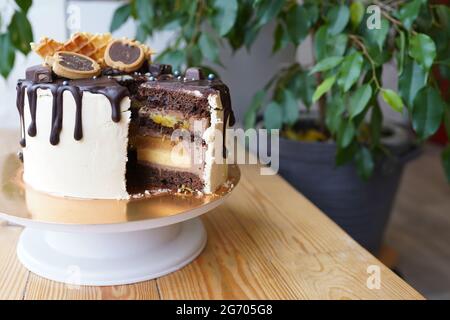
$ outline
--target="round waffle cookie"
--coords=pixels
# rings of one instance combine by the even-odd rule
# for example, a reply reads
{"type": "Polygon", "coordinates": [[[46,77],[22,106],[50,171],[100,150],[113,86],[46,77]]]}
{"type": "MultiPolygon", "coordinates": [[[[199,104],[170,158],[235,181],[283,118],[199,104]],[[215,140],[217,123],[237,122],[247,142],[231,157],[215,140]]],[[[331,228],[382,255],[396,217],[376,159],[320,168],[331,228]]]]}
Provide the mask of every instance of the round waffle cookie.
{"type": "Polygon", "coordinates": [[[131,72],[139,69],[142,65],[146,57],[146,50],[144,50],[144,46],[138,42],[126,39],[118,39],[110,42],[106,48],[104,56],[105,64],[114,69],[120,70],[126,72],[131,72]]]}

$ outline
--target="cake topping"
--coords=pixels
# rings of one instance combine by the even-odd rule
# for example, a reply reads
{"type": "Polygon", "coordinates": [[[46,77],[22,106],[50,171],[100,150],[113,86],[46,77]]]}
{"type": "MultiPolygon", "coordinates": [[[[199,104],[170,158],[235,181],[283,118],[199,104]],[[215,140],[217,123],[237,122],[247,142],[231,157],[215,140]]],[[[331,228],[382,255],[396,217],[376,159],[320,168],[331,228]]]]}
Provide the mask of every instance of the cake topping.
{"type": "Polygon", "coordinates": [[[202,71],[200,68],[190,67],[192,68],[188,68],[185,73],[185,78],[186,76],[187,80],[203,80],[204,78],[204,76],[202,71]]]}
{"type": "Polygon", "coordinates": [[[161,76],[162,75],[168,75],[172,74],[172,69],[171,65],[165,64],[151,64],[149,67],[149,71],[152,76],[157,77],[161,76]]]}
{"type": "Polygon", "coordinates": [[[41,39],[39,43],[31,43],[32,50],[45,60],[49,57],[52,57],[56,52],[65,51],[82,54],[91,58],[101,65],[104,66],[103,58],[106,47],[112,39],[111,34],[107,33],[101,34],[92,34],[84,32],[79,32],[72,35],[72,37],[64,43],[45,37],[41,39]]]}
{"type": "Polygon", "coordinates": [[[52,82],[52,71],[50,67],[45,65],[35,65],[37,66],[33,66],[26,69],[26,79],[37,83],[47,83],[52,82]]]}
{"type": "Polygon", "coordinates": [[[106,64],[112,68],[127,72],[131,72],[137,70],[141,67],[144,62],[145,58],[145,51],[143,47],[137,42],[125,39],[115,40],[109,43],[106,49],[104,57],[106,64]]]}
{"type": "Polygon", "coordinates": [[[53,57],[47,57],[46,63],[52,66],[53,72],[59,76],[71,79],[77,79],[90,78],[99,74],[101,71],[99,64],[95,61],[87,56],[81,54],[70,52],[63,51],[55,53],[53,57]]]}

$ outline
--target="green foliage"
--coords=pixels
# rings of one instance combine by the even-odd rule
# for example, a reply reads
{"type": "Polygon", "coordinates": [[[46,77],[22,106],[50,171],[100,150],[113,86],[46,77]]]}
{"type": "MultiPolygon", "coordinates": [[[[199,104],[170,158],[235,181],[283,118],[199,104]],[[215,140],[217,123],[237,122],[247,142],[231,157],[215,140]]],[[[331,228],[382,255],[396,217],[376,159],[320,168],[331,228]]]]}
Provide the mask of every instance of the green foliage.
{"type": "Polygon", "coordinates": [[[132,8],[130,4],[125,4],[117,9],[114,13],[110,26],[110,32],[113,32],[120,28],[129,18],[130,17],[132,8]]]}
{"type": "Polygon", "coordinates": [[[0,72],[3,77],[6,78],[10,72],[14,64],[15,57],[15,53],[14,48],[9,35],[9,34],[4,33],[6,34],[0,34],[0,72]]]}
{"type": "Polygon", "coordinates": [[[350,18],[353,28],[357,28],[361,22],[364,16],[365,11],[365,7],[361,1],[354,1],[350,6],[350,18]]]}
{"type": "Polygon", "coordinates": [[[329,57],[324,59],[319,62],[313,67],[309,73],[312,74],[318,72],[326,71],[335,67],[342,62],[343,58],[344,57],[337,56],[333,56],[335,57],[329,57]]]}
{"type": "Polygon", "coordinates": [[[355,91],[352,95],[349,102],[349,114],[351,118],[353,118],[360,114],[365,108],[372,96],[372,89],[370,85],[369,84],[365,84],[357,89],[355,91]]]}
{"type": "Polygon", "coordinates": [[[283,113],[282,108],[278,103],[273,101],[274,102],[269,103],[265,110],[264,115],[264,124],[267,129],[281,129],[281,128],[283,121],[283,113]]]}
{"type": "Polygon", "coordinates": [[[425,87],[419,91],[415,98],[412,113],[412,123],[418,137],[422,140],[424,140],[436,132],[440,125],[444,114],[445,105],[438,91],[432,87],[425,87]]]}
{"type": "MultiPolygon", "coordinates": [[[[419,140],[424,140],[436,131],[442,122],[446,122],[447,133],[450,138],[450,108],[445,104],[436,87],[437,83],[430,68],[438,64],[442,76],[450,78],[450,9],[443,5],[432,5],[426,0],[399,1],[394,5],[381,6],[382,11],[379,29],[369,29],[366,23],[370,17],[366,10],[367,2],[362,0],[344,1],[321,1],[305,0],[302,5],[292,1],[285,1],[283,6],[273,18],[276,22],[273,53],[291,44],[296,45],[312,33],[314,54],[316,62],[308,71],[301,67],[291,69],[291,73],[286,77],[286,70],[281,70],[265,87],[265,101],[260,101],[257,109],[250,106],[247,120],[256,121],[256,113],[263,108],[266,120],[270,115],[283,114],[282,123],[277,122],[276,127],[291,128],[299,118],[294,107],[286,109],[283,96],[296,97],[303,86],[288,85],[286,79],[301,79],[292,74],[296,72],[302,77],[309,76],[308,92],[312,93],[310,102],[302,100],[307,108],[316,102],[321,106],[323,125],[330,137],[337,142],[336,165],[342,165],[353,160],[361,177],[368,180],[374,168],[378,152],[382,149],[383,115],[378,98],[397,112],[408,112],[419,140]],[[393,58],[397,59],[398,91],[391,88],[383,88],[381,76],[383,66],[393,58]],[[320,14],[309,21],[311,7],[320,14]],[[269,88],[274,92],[271,99],[269,88]]],[[[442,156],[444,163],[449,167],[450,150],[442,156]]],[[[246,127],[252,126],[251,121],[246,121],[246,127]]]]}
{"type": "Polygon", "coordinates": [[[343,62],[340,69],[337,83],[343,92],[347,92],[352,86],[360,78],[363,62],[363,58],[362,54],[358,52],[354,52],[344,58],[343,62]]]}
{"type": "Polygon", "coordinates": [[[402,100],[398,94],[394,91],[390,89],[381,89],[381,94],[383,99],[394,111],[401,112],[403,111],[403,107],[404,105],[402,100]]]}
{"type": "Polygon", "coordinates": [[[433,40],[428,36],[424,34],[417,34],[410,37],[410,44],[409,55],[414,59],[426,69],[428,70],[432,65],[435,57],[436,57],[436,47],[433,40]]]}
{"type": "Polygon", "coordinates": [[[27,16],[28,11],[32,3],[31,0],[15,0],[16,8],[9,22],[4,20],[4,15],[0,16],[1,28],[4,22],[9,24],[5,25],[6,32],[0,32],[0,74],[5,78],[7,78],[13,68],[15,60],[16,51],[18,51],[25,55],[26,55],[31,51],[30,44],[33,40],[32,28],[27,16]]]}
{"type": "Polygon", "coordinates": [[[315,102],[321,98],[326,92],[330,90],[331,86],[332,87],[336,80],[336,78],[335,76],[331,76],[327,78],[317,87],[317,88],[314,93],[312,98],[313,102],[315,102]]]}

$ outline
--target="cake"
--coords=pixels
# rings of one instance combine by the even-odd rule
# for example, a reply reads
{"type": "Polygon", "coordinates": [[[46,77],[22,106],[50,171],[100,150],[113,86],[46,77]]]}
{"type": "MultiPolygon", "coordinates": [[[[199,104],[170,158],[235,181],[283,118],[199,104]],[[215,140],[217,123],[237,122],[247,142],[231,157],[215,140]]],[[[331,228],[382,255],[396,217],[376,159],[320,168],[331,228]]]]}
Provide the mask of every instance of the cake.
{"type": "Polygon", "coordinates": [[[206,79],[200,68],[188,68],[184,74],[172,70],[170,65],[151,63],[151,50],[137,41],[126,39],[113,39],[109,34],[97,35],[78,33],[63,44],[45,37],[39,44],[32,44],[32,49],[44,59],[43,64],[27,68],[25,79],[19,80],[17,86],[17,108],[20,116],[21,142],[24,166],[23,181],[35,190],[58,196],[91,199],[128,199],[134,196],[164,191],[214,193],[227,179],[226,151],[224,134],[228,125],[233,125],[234,120],[228,88],[222,81],[210,74],[206,79]]]}

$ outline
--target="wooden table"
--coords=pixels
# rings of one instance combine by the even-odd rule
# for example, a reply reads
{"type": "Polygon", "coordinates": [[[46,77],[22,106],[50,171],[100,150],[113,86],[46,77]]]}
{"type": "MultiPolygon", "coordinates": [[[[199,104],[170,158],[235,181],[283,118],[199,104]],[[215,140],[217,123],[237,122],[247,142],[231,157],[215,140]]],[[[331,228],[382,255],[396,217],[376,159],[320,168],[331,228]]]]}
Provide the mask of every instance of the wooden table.
{"type": "MultiPolygon", "coordinates": [[[[22,228],[0,222],[0,299],[424,299],[417,292],[359,245],[325,215],[279,176],[260,176],[258,166],[241,166],[242,176],[241,182],[226,203],[203,217],[208,234],[208,243],[203,253],[192,263],[177,272],[154,280],[131,285],[104,287],[74,287],[44,279],[28,271],[21,265],[16,256],[16,245],[22,228]],[[381,289],[369,289],[366,284],[369,276],[367,268],[372,265],[379,266],[381,273],[381,289]]],[[[13,134],[0,131],[0,134],[13,134]]],[[[12,138],[12,144],[18,141],[12,138]]]]}

